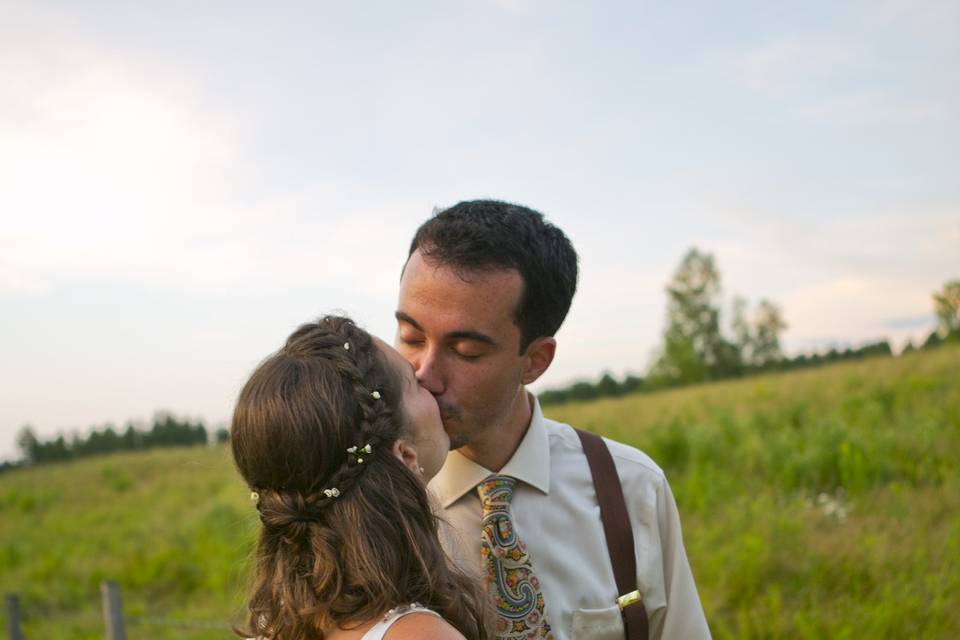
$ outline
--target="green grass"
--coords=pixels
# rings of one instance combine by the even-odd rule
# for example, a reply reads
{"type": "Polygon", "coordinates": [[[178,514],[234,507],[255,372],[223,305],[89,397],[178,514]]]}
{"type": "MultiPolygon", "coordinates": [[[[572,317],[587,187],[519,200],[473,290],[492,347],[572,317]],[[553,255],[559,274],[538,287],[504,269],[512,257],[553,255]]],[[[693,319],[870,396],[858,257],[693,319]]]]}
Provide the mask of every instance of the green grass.
{"type": "MultiPolygon", "coordinates": [[[[227,624],[242,620],[242,590],[257,522],[249,503],[249,494],[234,471],[226,448],[195,447],[113,455],[7,473],[0,480],[0,591],[20,593],[26,638],[104,638],[100,613],[99,582],[106,579],[116,580],[121,586],[126,616],[178,618],[227,624]]],[[[143,624],[130,624],[128,638],[229,638],[229,631],[194,631],[143,624]]]]}
{"type": "MultiPolygon", "coordinates": [[[[960,384],[960,346],[932,351],[608,400],[547,408],[550,416],[639,446],[665,468],[682,511],[685,543],[715,638],[960,638],[960,384]]],[[[26,638],[103,638],[98,586],[104,578],[120,582],[127,616],[172,618],[227,623],[242,621],[244,588],[256,522],[245,488],[233,470],[225,448],[196,448],[123,454],[0,474],[0,591],[21,594],[26,638]]],[[[142,623],[128,625],[128,638],[228,638],[230,631],[156,626],[142,623]]]]}
{"type": "Polygon", "coordinates": [[[551,416],[639,446],[664,467],[680,505],[687,549],[715,638],[960,638],[960,487],[960,346],[894,358],[876,359],[792,373],[767,376],[553,409],[551,416]]]}

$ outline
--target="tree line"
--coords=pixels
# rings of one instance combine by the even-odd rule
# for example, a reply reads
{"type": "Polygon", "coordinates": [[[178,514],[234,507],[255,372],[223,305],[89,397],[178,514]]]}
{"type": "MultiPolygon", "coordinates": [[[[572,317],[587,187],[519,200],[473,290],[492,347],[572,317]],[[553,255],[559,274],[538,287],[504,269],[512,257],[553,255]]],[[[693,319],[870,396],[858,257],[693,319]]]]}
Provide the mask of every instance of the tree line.
{"type": "MultiPolygon", "coordinates": [[[[539,401],[545,405],[623,395],[775,371],[782,371],[877,356],[893,356],[892,348],[887,340],[872,342],[856,348],[832,349],[823,353],[813,353],[787,357],[782,352],[780,338],[787,325],[779,306],[768,300],[761,300],[752,307],[746,299],[734,296],[729,322],[724,322],[722,299],[721,275],[714,257],[693,247],[685,255],[666,288],[668,298],[666,327],[654,361],[644,376],[628,374],[620,381],[605,372],[597,382],[580,381],[563,388],[547,390],[538,394],[539,401]]],[[[947,342],[960,340],[960,279],[945,283],[943,290],[933,295],[938,325],[921,345],[908,344],[905,351],[933,348],[947,342]]]]}
{"type": "MultiPolygon", "coordinates": [[[[211,435],[202,421],[192,422],[187,419],[181,419],[168,412],[159,412],[154,417],[150,428],[140,428],[130,421],[124,430],[115,429],[111,424],[91,428],[86,436],[75,432],[68,438],[62,433],[48,440],[41,440],[30,425],[22,427],[17,437],[17,444],[23,456],[23,464],[42,464],[69,460],[111,452],[144,450],[152,448],[202,444],[208,444],[211,435]]],[[[226,428],[217,428],[212,434],[214,440],[220,442],[226,441],[228,434],[226,428]]],[[[4,463],[0,470],[15,465],[15,463],[4,463]]]]}

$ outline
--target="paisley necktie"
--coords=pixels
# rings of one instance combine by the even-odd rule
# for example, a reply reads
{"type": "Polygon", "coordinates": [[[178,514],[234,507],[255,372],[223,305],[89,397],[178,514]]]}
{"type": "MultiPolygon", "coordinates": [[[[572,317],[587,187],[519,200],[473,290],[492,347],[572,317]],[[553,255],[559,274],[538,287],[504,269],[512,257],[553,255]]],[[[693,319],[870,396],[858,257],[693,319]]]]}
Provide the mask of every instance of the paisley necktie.
{"type": "Polygon", "coordinates": [[[497,612],[497,639],[502,640],[516,640],[534,638],[554,638],[544,613],[544,600],[539,581],[533,571],[531,559],[523,542],[519,540],[514,528],[510,507],[516,480],[507,476],[493,475],[477,486],[482,506],[482,529],[481,552],[486,571],[486,582],[495,599],[497,612]]]}

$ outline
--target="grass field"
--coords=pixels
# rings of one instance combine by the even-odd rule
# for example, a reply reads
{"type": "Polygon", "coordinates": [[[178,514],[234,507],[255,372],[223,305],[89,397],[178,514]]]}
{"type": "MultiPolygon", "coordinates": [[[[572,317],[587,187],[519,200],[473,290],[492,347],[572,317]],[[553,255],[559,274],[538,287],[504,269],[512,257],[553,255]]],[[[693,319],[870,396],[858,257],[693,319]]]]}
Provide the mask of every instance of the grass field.
{"type": "MultiPolygon", "coordinates": [[[[687,549],[715,638],[959,638],[960,629],[960,346],[931,351],[604,401],[548,408],[547,415],[637,445],[665,468],[680,506],[687,549]]],[[[256,522],[246,490],[233,471],[226,449],[199,447],[103,457],[0,474],[0,591],[21,594],[26,638],[103,638],[97,584],[108,577],[123,585],[125,614],[142,619],[128,625],[128,638],[227,638],[230,631],[155,625],[141,618],[172,618],[225,624],[241,620],[245,579],[256,522]]]]}

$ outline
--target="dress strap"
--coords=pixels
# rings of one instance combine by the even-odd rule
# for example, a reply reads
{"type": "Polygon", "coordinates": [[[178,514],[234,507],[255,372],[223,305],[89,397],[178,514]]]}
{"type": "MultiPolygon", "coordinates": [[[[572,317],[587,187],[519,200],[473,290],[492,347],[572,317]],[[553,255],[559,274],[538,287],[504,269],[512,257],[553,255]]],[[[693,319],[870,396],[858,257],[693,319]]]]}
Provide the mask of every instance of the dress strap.
{"type": "Polygon", "coordinates": [[[405,616],[412,613],[420,612],[432,614],[438,617],[442,617],[438,613],[417,603],[410,603],[412,604],[402,606],[389,610],[379,622],[368,630],[360,640],[382,640],[387,631],[396,621],[405,616]]]}

